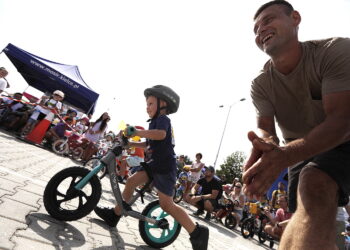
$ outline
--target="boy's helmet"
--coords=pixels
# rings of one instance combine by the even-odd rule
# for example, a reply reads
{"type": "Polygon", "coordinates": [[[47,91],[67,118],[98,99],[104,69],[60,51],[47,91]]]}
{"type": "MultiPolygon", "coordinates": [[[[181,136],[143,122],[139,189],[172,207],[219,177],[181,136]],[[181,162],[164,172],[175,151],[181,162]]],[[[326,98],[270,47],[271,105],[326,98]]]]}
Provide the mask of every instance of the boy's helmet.
{"type": "Polygon", "coordinates": [[[162,85],[155,85],[155,86],[145,89],[144,94],[146,98],[150,96],[154,96],[165,101],[167,104],[167,108],[168,114],[174,113],[178,111],[179,106],[180,98],[172,89],[166,86],[162,85]]]}

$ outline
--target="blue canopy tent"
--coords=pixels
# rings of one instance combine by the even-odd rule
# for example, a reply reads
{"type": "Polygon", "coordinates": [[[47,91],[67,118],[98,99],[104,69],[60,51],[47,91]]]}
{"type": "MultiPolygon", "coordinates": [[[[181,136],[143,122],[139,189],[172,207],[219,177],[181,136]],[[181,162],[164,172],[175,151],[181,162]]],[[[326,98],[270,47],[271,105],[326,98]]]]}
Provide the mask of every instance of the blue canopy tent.
{"type": "Polygon", "coordinates": [[[62,90],[65,94],[64,102],[87,114],[92,114],[94,110],[99,94],[91,90],[81,77],[78,67],[73,65],[66,65],[55,62],[39,57],[21,49],[9,43],[3,50],[3,51],[29,85],[43,92],[49,92],[51,93],[56,90],[62,90]]]}

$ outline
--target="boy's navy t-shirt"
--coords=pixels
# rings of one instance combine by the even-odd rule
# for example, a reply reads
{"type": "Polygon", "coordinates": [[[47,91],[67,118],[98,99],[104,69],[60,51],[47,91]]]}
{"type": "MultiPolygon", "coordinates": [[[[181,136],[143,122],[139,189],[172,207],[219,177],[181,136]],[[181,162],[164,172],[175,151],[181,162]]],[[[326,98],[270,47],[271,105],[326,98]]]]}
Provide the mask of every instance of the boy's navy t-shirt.
{"type": "Polygon", "coordinates": [[[155,129],[162,130],[166,130],[166,137],[162,140],[154,140],[148,139],[148,144],[149,144],[148,148],[149,158],[149,164],[153,173],[165,174],[165,173],[173,175],[173,173],[176,178],[176,156],[174,150],[174,145],[175,147],[173,132],[170,119],[165,115],[160,115],[156,118],[152,119],[149,125],[149,130],[153,130],[155,129]]]}

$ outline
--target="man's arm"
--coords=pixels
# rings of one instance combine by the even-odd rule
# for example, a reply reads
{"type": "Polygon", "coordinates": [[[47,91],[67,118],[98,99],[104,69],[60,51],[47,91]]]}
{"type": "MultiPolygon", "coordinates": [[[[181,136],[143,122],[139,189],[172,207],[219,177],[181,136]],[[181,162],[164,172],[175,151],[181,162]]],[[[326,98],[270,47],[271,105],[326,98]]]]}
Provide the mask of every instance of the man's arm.
{"type": "Polygon", "coordinates": [[[271,143],[266,143],[252,132],[249,133],[253,140],[251,140],[255,151],[261,152],[261,158],[245,169],[243,180],[246,185],[245,191],[248,195],[254,194],[261,195],[265,193],[273,182],[278,176],[282,170],[292,165],[333,148],[340,144],[350,140],[350,91],[344,91],[328,94],[323,96],[323,104],[326,116],[325,120],[313,129],[303,138],[294,141],[283,147],[279,147],[271,143]]]}
{"type": "Polygon", "coordinates": [[[350,140],[350,91],[342,91],[344,92],[331,93],[323,96],[323,105],[326,115],[326,119],[312,130],[303,138],[294,141],[290,143],[285,147],[281,147],[283,151],[288,154],[292,163],[293,164],[311,157],[313,156],[331,149],[345,142],[350,140]]]}
{"type": "Polygon", "coordinates": [[[212,190],[212,193],[210,194],[202,195],[200,196],[204,199],[216,199],[217,195],[218,197],[219,190],[212,190]]]}
{"type": "MultiPolygon", "coordinates": [[[[257,117],[257,126],[259,131],[261,135],[260,139],[268,143],[272,143],[277,145],[279,144],[279,140],[276,134],[275,123],[274,117],[272,116],[259,116],[261,117],[257,117]]],[[[261,156],[263,151],[256,149],[253,144],[253,147],[250,155],[244,166],[244,171],[248,170],[261,156]]],[[[248,136],[249,140],[253,142],[255,138],[250,135],[252,134],[248,134],[248,136]]]]}

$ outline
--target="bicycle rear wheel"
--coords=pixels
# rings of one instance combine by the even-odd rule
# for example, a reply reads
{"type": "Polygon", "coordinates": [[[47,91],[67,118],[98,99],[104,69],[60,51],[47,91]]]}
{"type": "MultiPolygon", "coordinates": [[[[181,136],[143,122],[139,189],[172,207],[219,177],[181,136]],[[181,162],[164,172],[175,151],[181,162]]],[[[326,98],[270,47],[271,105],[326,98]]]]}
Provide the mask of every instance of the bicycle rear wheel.
{"type": "Polygon", "coordinates": [[[174,242],[178,236],[181,230],[181,225],[171,216],[161,209],[158,199],[148,204],[142,212],[142,215],[159,220],[163,220],[166,223],[168,223],[168,226],[165,230],[156,225],[149,223],[145,221],[139,221],[139,228],[140,234],[145,243],[152,247],[157,248],[162,248],[167,246],[174,242]]]}

